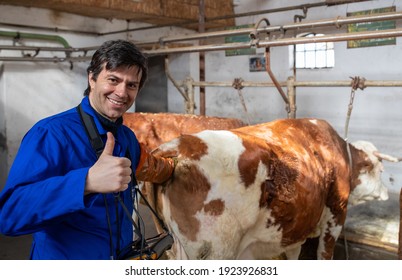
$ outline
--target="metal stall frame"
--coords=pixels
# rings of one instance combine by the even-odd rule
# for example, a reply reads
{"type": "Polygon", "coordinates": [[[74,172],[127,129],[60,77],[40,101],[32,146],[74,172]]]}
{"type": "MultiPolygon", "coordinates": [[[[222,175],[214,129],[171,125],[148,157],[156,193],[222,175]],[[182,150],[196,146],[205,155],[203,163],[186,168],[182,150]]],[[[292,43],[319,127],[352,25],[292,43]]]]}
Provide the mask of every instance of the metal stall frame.
{"type": "MultiPolygon", "coordinates": [[[[352,87],[353,83],[353,80],[323,81],[295,81],[294,76],[289,76],[286,82],[279,82],[279,86],[287,88],[287,95],[289,102],[290,110],[288,113],[288,118],[296,118],[295,90],[296,87],[352,87]]],[[[194,102],[195,98],[194,87],[233,87],[233,81],[227,81],[205,82],[195,81],[190,77],[179,83],[175,82],[176,86],[182,86],[185,90],[186,102],[191,102],[191,104],[186,106],[186,113],[194,114],[195,107],[191,106],[194,102]]],[[[364,80],[364,88],[369,87],[402,87],[402,80],[364,80]]],[[[271,82],[238,81],[241,83],[242,88],[247,87],[276,87],[275,83],[271,82]]]]}

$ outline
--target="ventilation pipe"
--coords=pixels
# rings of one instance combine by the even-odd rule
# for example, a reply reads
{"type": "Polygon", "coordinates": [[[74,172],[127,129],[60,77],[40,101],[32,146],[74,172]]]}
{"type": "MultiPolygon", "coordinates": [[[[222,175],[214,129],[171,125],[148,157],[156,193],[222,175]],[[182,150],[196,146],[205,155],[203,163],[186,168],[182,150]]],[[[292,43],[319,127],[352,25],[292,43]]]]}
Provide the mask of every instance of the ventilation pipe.
{"type": "Polygon", "coordinates": [[[50,41],[55,42],[61,44],[65,48],[70,48],[70,46],[68,42],[62,37],[57,35],[33,34],[35,33],[26,33],[11,31],[0,31],[0,37],[6,37],[16,39],[28,39],[37,40],[50,41]]]}

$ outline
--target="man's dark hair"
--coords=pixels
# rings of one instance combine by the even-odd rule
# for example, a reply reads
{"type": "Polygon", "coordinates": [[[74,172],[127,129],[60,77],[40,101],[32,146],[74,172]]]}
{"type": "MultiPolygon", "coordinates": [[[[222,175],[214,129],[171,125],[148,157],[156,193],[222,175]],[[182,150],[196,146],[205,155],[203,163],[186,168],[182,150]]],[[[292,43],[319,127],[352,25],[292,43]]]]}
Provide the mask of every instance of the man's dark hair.
{"type": "MultiPolygon", "coordinates": [[[[99,73],[103,70],[104,64],[106,70],[114,70],[120,67],[128,67],[137,66],[142,74],[141,79],[139,85],[139,90],[142,88],[147,78],[148,70],[148,65],[146,56],[132,43],[128,41],[122,40],[110,40],[112,41],[107,41],[101,45],[101,47],[96,51],[92,57],[91,63],[87,69],[87,74],[91,73],[93,74],[92,79],[97,80],[99,73]]],[[[89,95],[90,90],[90,86],[88,81],[88,87],[84,92],[84,96],[89,95]]]]}

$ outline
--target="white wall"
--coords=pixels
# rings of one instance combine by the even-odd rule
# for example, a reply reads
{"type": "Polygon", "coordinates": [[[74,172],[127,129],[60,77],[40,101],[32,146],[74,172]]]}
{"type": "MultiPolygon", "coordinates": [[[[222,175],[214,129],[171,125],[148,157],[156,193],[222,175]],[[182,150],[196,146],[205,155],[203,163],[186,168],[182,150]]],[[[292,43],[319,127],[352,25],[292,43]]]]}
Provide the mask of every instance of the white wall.
{"type": "MultiPolygon", "coordinates": [[[[0,190],[4,184],[6,174],[13,160],[22,137],[29,128],[39,119],[74,106],[78,103],[87,84],[85,70],[88,63],[74,63],[72,71],[69,64],[4,62],[0,64],[0,134],[6,134],[8,151],[5,155],[0,144],[0,190]]],[[[349,128],[349,141],[364,139],[373,142],[382,152],[402,156],[402,88],[367,88],[363,91],[357,90],[349,128]]],[[[297,70],[298,81],[324,80],[349,80],[349,76],[360,76],[370,80],[402,80],[402,50],[402,38],[397,38],[397,44],[393,46],[347,49],[346,42],[335,43],[335,65],[334,69],[318,70],[297,70]]],[[[58,13],[40,9],[22,8],[0,5],[0,21],[21,24],[31,24],[100,32],[125,29],[127,25],[126,21],[96,19],[58,13]]],[[[297,88],[297,117],[314,117],[326,119],[343,135],[346,116],[350,95],[350,88],[341,87],[337,88],[297,88]]],[[[249,56],[226,57],[224,51],[206,53],[206,81],[232,81],[235,77],[248,81],[271,81],[266,72],[249,72],[249,56]]],[[[275,88],[244,88],[242,92],[253,124],[287,117],[283,100],[275,88]]],[[[208,115],[240,118],[247,122],[237,91],[232,88],[215,88],[206,88],[206,111],[208,115]]],[[[123,33],[110,36],[90,36],[59,32],[54,34],[62,36],[74,47],[84,47],[98,45],[109,38],[126,38],[132,40],[156,40],[160,37],[193,32],[175,27],[134,32],[128,35],[123,33]]],[[[402,1],[380,0],[331,7],[313,8],[309,10],[307,20],[314,20],[347,16],[346,12],[351,12],[395,5],[398,12],[402,10],[402,1]]],[[[180,81],[189,76],[198,81],[198,53],[170,55],[170,69],[174,78],[180,81]]],[[[293,74],[289,47],[272,47],[271,52],[271,66],[278,80],[284,81],[293,74]]],[[[297,1],[261,0],[240,0],[235,12],[240,13],[323,1],[319,0],[297,1]]],[[[236,18],[237,25],[246,24],[253,24],[263,17],[267,17],[272,25],[280,25],[292,23],[294,14],[301,14],[301,10],[263,15],[236,18]]],[[[384,180],[392,191],[398,192],[402,186],[402,163],[385,163],[384,180]]],[[[183,99],[172,84],[168,81],[168,111],[173,112],[185,112],[183,99]]],[[[328,29],[313,31],[325,33],[347,32],[344,25],[340,30],[328,29]]],[[[5,39],[0,38],[0,44],[11,43],[5,39]]],[[[40,33],[34,30],[19,30],[25,32],[40,33]]],[[[199,113],[198,89],[196,102],[199,113]]],[[[130,24],[130,28],[143,25],[130,24]]],[[[257,53],[263,53],[264,49],[258,49],[257,53]]],[[[223,43],[223,39],[215,40],[223,43]]],[[[397,22],[399,28],[402,23],[397,22]]]]}

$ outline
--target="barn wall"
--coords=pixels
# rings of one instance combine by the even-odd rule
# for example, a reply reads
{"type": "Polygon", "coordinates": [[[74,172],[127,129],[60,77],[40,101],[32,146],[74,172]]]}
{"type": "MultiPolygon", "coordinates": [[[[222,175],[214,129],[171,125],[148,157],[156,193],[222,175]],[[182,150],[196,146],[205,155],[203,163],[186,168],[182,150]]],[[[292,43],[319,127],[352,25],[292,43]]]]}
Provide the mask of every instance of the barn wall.
{"type": "MultiPolygon", "coordinates": [[[[372,87],[356,91],[348,134],[348,141],[365,140],[373,142],[382,151],[402,158],[402,104],[402,88],[372,87]]],[[[398,37],[395,45],[349,49],[346,42],[335,42],[335,67],[328,69],[307,69],[297,70],[297,81],[349,81],[351,77],[359,76],[371,80],[402,80],[402,44],[402,38],[398,37]]],[[[349,87],[311,87],[297,89],[297,106],[296,117],[312,117],[327,119],[343,137],[345,131],[345,124],[351,90],[349,87]]],[[[222,51],[206,52],[206,81],[230,81],[240,77],[246,81],[272,82],[266,72],[249,72],[249,55],[228,56],[222,51]]],[[[251,123],[259,123],[287,117],[283,100],[275,88],[249,88],[242,90],[251,123]]],[[[247,121],[247,116],[241,104],[237,91],[233,88],[209,87],[206,91],[206,114],[211,115],[237,117],[247,121]]],[[[386,0],[382,1],[370,1],[345,5],[309,9],[306,20],[327,19],[346,16],[348,12],[352,12],[392,6],[396,6],[396,11],[402,11],[402,1],[386,0]]],[[[271,47],[271,67],[278,81],[286,81],[289,76],[293,76],[292,63],[292,47],[271,47]]],[[[241,13],[323,1],[289,1],[285,2],[279,0],[261,1],[237,1],[236,13],[241,13]]],[[[303,13],[300,10],[236,18],[236,25],[253,24],[265,16],[273,26],[293,23],[294,15],[303,13]]],[[[394,163],[384,162],[385,170],[383,176],[384,182],[392,192],[399,192],[402,186],[402,163],[394,163]]],[[[338,30],[334,28],[314,29],[314,32],[327,34],[348,32],[345,25],[338,30]]],[[[181,107],[175,107],[171,98],[169,111],[180,111],[181,107]]],[[[402,27],[402,20],[396,22],[398,28],[402,27]]],[[[265,49],[257,49],[257,53],[263,53],[265,49]]],[[[174,95],[169,92],[169,99],[174,95]]],[[[198,81],[198,75],[193,78],[198,81]]]]}

